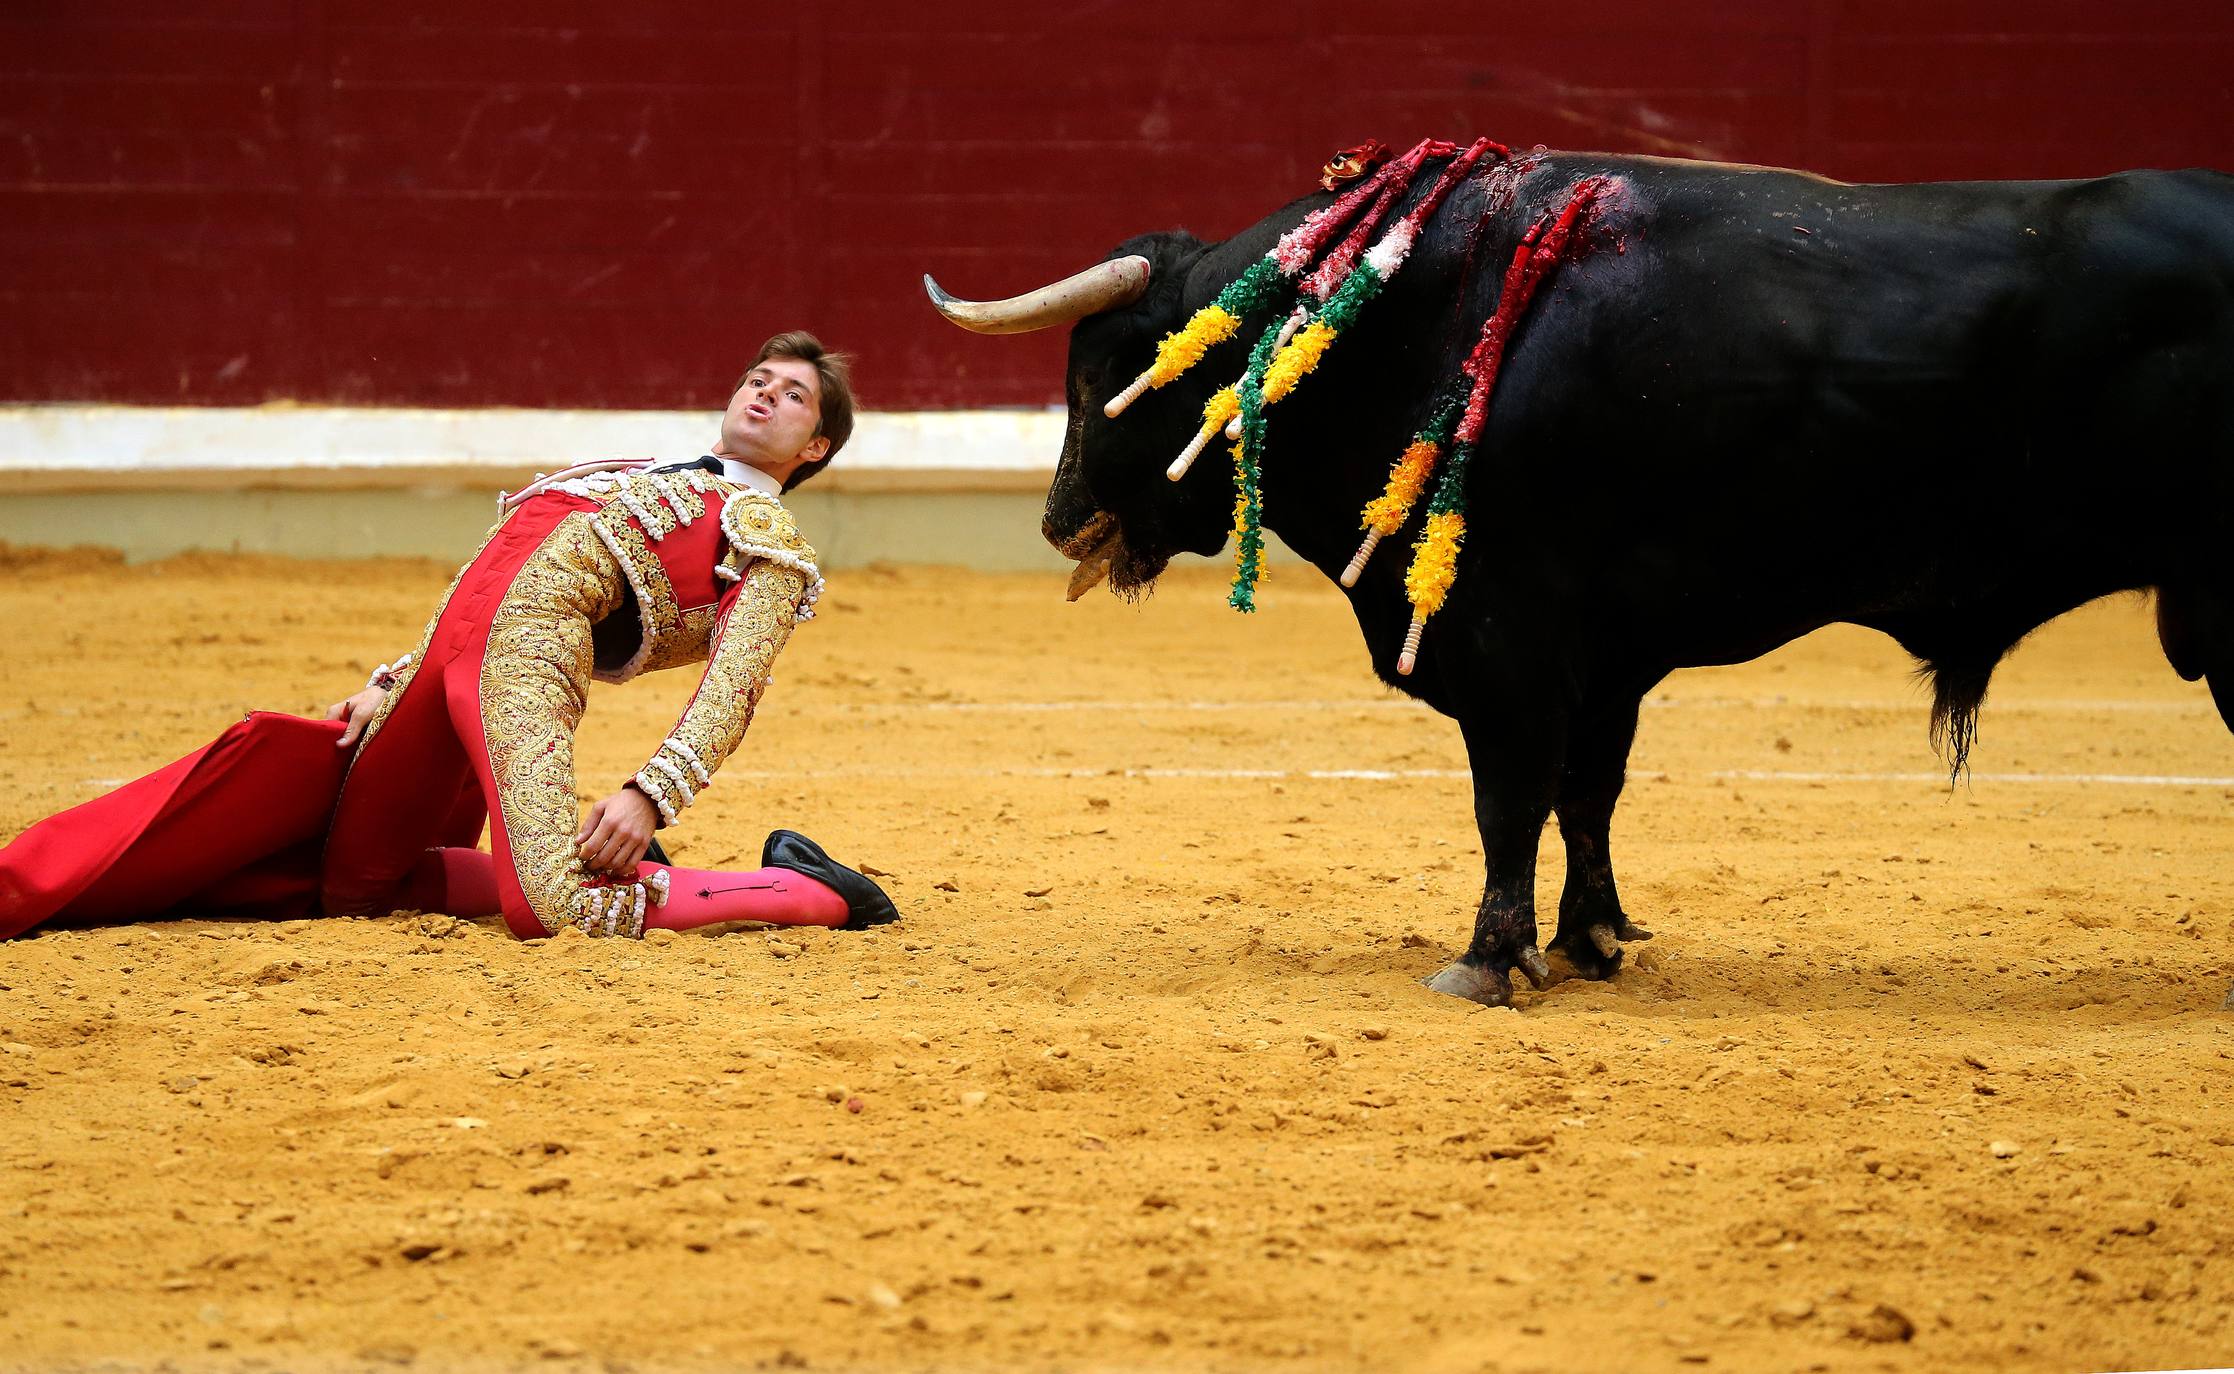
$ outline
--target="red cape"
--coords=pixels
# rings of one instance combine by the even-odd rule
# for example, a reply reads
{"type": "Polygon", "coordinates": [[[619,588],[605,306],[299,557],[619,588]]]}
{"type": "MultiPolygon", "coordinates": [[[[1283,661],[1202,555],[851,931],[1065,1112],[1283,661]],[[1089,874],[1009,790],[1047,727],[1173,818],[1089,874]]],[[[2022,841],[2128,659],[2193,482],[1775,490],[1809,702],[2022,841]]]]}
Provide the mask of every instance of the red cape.
{"type": "MultiPolygon", "coordinates": [[[[343,724],[256,711],[207,746],[134,782],[35,824],[0,851],[0,940],[48,923],[87,924],[144,918],[188,908],[198,914],[278,918],[316,915],[319,859],[351,752],[335,747],[343,724]]],[[[459,820],[472,822],[462,844],[474,844],[482,818],[477,793],[464,799],[459,820]]]]}

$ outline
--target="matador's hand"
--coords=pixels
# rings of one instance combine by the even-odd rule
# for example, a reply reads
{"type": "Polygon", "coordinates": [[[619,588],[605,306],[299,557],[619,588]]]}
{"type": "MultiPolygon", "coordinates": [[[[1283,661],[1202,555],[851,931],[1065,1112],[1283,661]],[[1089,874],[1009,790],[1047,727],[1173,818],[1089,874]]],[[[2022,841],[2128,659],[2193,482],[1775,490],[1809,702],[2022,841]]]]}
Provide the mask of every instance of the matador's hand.
{"type": "Polygon", "coordinates": [[[577,835],[577,844],[583,863],[589,870],[618,877],[631,877],[646,853],[657,826],[657,814],[654,803],[637,788],[625,786],[611,796],[595,804],[577,835]]]}
{"type": "Polygon", "coordinates": [[[386,696],[385,690],[369,687],[356,694],[329,707],[325,717],[329,720],[344,720],[348,723],[336,743],[337,748],[347,748],[355,744],[386,696]]]}

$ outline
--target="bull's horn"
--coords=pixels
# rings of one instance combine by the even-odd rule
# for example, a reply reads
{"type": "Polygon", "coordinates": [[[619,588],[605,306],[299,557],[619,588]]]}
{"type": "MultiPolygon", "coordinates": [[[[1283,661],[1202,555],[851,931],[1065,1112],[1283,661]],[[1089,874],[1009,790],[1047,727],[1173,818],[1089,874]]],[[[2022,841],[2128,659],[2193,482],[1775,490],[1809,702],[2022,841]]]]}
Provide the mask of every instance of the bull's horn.
{"type": "Polygon", "coordinates": [[[1021,333],[1053,327],[1137,301],[1148,288],[1151,266],[1147,257],[1133,255],[1104,262],[1036,290],[1003,300],[985,302],[957,299],[942,289],[927,273],[923,283],[934,307],[950,322],[978,334],[999,335],[1021,333]]]}

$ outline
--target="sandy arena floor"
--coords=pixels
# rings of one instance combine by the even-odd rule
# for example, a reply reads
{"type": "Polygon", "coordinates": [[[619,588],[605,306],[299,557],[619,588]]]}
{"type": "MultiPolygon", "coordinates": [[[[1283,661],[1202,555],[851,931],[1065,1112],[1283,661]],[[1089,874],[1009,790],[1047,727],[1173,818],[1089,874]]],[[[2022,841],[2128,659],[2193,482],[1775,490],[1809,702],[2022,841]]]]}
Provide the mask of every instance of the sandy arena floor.
{"type": "MultiPolygon", "coordinates": [[[[1566,982],[1488,1012],[1417,986],[1464,942],[1480,877],[1456,728],[1380,690],[1337,593],[1300,568],[1276,574],[1253,621],[1226,614],[1214,570],[1174,576],[1147,606],[1061,602],[1059,580],[906,569],[846,574],[786,655],[758,726],[672,845],[682,862],[750,864],[771,825],[793,825],[880,869],[909,919],[887,931],[516,943],[498,926],[420,917],[262,925],[188,921],[44,935],[0,948],[0,1368],[285,1369],[2074,1370],[2234,1363],[2234,1012],[2234,738],[2163,662],[2139,601],[2090,607],[2021,648],[1988,700],[1974,785],[1950,792],[1925,744],[1925,705],[1889,641],[1837,629],[1745,667],[1679,674],[1650,702],[1615,838],[1629,909],[1660,934],[1613,983],[1566,982]]],[[[195,557],[142,567],[20,552],[0,562],[0,836],[197,746],[251,706],[315,712],[413,641],[447,568],[195,557]]],[[[692,684],[688,671],[597,695],[584,737],[585,791],[601,795],[638,764],[692,684]]],[[[1548,833],[1541,897],[1556,902],[1562,850],[1548,833]]]]}

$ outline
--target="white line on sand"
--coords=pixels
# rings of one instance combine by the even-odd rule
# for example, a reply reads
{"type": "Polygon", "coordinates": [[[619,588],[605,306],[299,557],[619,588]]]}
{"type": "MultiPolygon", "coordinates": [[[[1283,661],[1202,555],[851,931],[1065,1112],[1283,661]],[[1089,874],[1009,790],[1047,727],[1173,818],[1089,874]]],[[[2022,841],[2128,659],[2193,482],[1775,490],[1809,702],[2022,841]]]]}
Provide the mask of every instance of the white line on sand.
{"type": "MultiPolygon", "coordinates": [[[[774,781],[805,778],[923,778],[1110,779],[1237,781],[1344,781],[1469,780],[1472,774],[1467,769],[1371,769],[1059,768],[913,768],[840,768],[793,770],[725,770],[729,775],[774,781]]],[[[2177,787],[2234,787],[2234,776],[1998,772],[1967,775],[1973,783],[2029,785],[2105,785],[2177,787]]],[[[1751,770],[1721,770],[1704,775],[1711,779],[1767,782],[1824,783],[1886,782],[1948,784],[1945,772],[1815,772],[1751,770]]],[[[1670,775],[1664,770],[1632,771],[1632,780],[1660,780],[1670,775]]]]}
{"type": "MultiPolygon", "coordinates": [[[[1069,701],[957,701],[838,703],[809,703],[793,709],[812,714],[871,714],[902,713],[1025,714],[1083,712],[1159,713],[1180,712],[1388,711],[1427,714],[1430,710],[1423,703],[1399,698],[1317,699],[1154,701],[1079,700],[1069,701]]],[[[1927,700],[1863,699],[1808,700],[1779,697],[1663,697],[1644,700],[1644,709],[1837,710],[1901,712],[1929,710],[1927,700]]],[[[2208,701],[2058,700],[1992,702],[1987,709],[1994,713],[2070,714],[2134,712],[2207,716],[2213,709],[2208,701]]]]}
{"type": "MultiPolygon", "coordinates": [[[[1972,782],[1980,784],[2002,783],[2017,784],[2075,785],[2101,784],[2110,785],[2177,787],[2234,787],[2234,776],[2079,773],[1980,772],[1965,775],[1972,782]]],[[[1857,773],[1758,770],[1723,770],[1708,775],[1719,779],[1805,783],[1870,781],[1947,783],[1949,777],[1944,771],[1935,773],[1909,772],[1857,773]]]]}
{"type": "Polygon", "coordinates": [[[724,774],[771,781],[795,778],[981,778],[1094,780],[1103,779],[1284,781],[1289,780],[1385,781],[1418,779],[1465,780],[1472,776],[1467,769],[1233,769],[1134,767],[1130,768],[1068,768],[996,767],[966,768],[916,767],[889,768],[864,766],[817,769],[769,770],[724,770],[724,774]]]}

